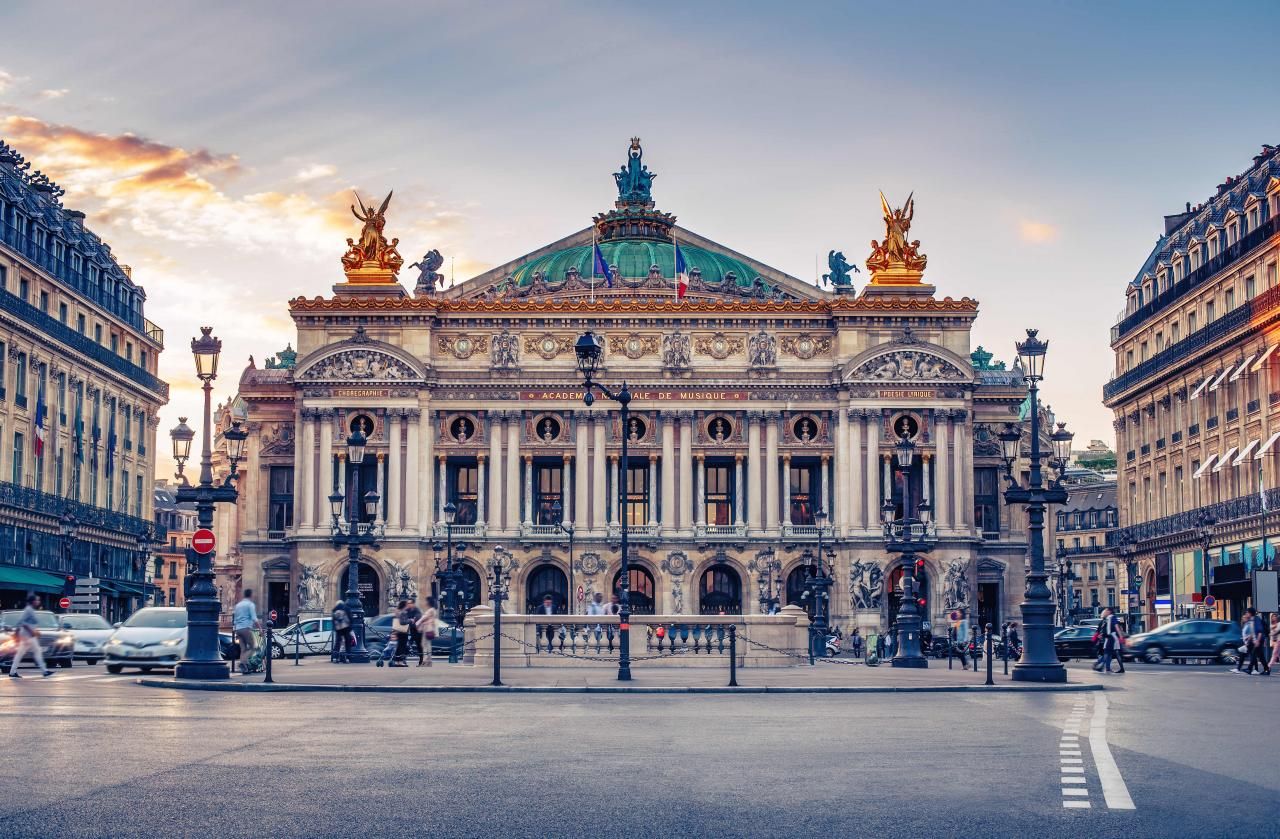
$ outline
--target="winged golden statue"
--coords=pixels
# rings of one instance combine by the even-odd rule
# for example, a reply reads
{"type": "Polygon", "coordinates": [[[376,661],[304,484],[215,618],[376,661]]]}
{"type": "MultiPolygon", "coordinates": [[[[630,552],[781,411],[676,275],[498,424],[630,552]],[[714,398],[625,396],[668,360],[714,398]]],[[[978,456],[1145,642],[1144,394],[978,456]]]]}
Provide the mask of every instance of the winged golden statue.
{"type": "Polygon", "coordinates": [[[886,230],[886,235],[883,242],[871,241],[872,252],[866,264],[873,274],[873,282],[876,274],[909,275],[918,275],[923,272],[927,262],[927,257],[919,253],[920,242],[907,240],[914,213],[913,192],[901,209],[892,209],[881,191],[880,195],[886,230]]]}
{"type": "Polygon", "coordinates": [[[393,192],[389,192],[381,204],[374,210],[372,204],[366,206],[357,193],[355,197],[360,209],[357,212],[355,204],[350,207],[352,213],[363,225],[358,244],[348,238],[349,249],[342,259],[344,266],[349,270],[361,268],[377,268],[396,272],[404,262],[397,249],[398,239],[389,244],[383,234],[385,226],[385,214],[390,202],[393,192]]]}

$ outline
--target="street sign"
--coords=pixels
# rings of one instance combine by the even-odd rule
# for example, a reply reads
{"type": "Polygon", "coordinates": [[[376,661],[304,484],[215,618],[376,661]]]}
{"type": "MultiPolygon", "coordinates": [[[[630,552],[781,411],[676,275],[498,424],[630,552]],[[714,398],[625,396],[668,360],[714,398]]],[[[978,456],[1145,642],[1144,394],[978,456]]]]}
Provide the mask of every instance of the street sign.
{"type": "Polygon", "coordinates": [[[1204,599],[1203,603],[1206,608],[1212,608],[1216,603],[1216,598],[1211,595],[1207,595],[1204,599]]]}
{"type": "Polygon", "coordinates": [[[213,532],[206,528],[200,528],[193,533],[191,543],[192,549],[197,553],[203,555],[207,554],[213,551],[215,547],[215,536],[213,532]]]}
{"type": "Polygon", "coordinates": [[[1123,589],[1120,594],[1127,595],[1136,595],[1139,593],[1135,590],[1131,589],[1123,589]]]}
{"type": "Polygon", "coordinates": [[[584,600],[585,596],[585,591],[583,586],[578,586],[577,591],[577,599],[580,603],[584,600]]]}
{"type": "Polygon", "coordinates": [[[1278,592],[1278,576],[1280,572],[1263,570],[1255,570],[1253,580],[1253,605],[1258,611],[1267,613],[1280,611],[1280,592],[1278,592]]]}
{"type": "Polygon", "coordinates": [[[70,597],[62,597],[59,601],[59,607],[64,610],[70,608],[71,602],[70,597]]]}
{"type": "Polygon", "coordinates": [[[274,624],[278,619],[277,611],[273,609],[269,613],[269,617],[270,621],[274,624]]]}

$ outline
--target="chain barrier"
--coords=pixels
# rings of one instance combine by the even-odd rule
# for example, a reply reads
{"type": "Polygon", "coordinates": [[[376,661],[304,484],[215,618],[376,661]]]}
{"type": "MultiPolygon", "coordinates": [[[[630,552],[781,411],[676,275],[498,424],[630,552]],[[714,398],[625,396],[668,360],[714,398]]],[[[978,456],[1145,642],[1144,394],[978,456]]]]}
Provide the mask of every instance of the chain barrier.
{"type": "MultiPolygon", "coordinates": [[[[809,660],[808,654],[800,654],[776,648],[766,644],[758,642],[739,632],[738,637],[754,647],[761,648],[782,656],[799,660],[807,664],[809,660]]],[[[814,657],[815,662],[853,666],[861,665],[865,662],[834,658],[820,657],[814,657]]]]}

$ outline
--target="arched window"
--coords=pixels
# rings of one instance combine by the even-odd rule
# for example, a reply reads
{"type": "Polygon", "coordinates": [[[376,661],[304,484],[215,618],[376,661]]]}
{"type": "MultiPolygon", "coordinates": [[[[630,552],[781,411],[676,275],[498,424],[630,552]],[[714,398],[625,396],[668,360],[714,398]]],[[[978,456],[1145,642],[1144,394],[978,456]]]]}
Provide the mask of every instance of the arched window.
{"type": "MultiPolygon", "coordinates": [[[[358,564],[358,589],[366,617],[370,619],[381,612],[382,601],[379,578],[373,567],[363,561],[358,564]]],[[[343,574],[345,582],[346,572],[344,568],[343,574]]]]}
{"type": "MultiPolygon", "coordinates": [[[[655,581],[651,574],[644,567],[631,566],[629,570],[630,604],[632,614],[651,615],[656,613],[655,581]]],[[[621,580],[620,569],[613,578],[612,593],[619,593],[621,580]]]]}
{"type": "Polygon", "coordinates": [[[786,595],[784,605],[794,605],[803,608],[812,619],[813,613],[813,599],[809,594],[806,578],[805,565],[799,565],[789,573],[786,582],[786,595]]]}
{"type": "Polygon", "coordinates": [[[556,613],[563,613],[567,612],[568,594],[568,584],[566,574],[557,566],[547,563],[539,566],[530,574],[526,587],[526,614],[534,614],[540,611],[545,597],[550,595],[556,613]]]}
{"type": "Polygon", "coordinates": [[[732,568],[725,566],[717,566],[708,569],[703,573],[699,587],[699,614],[709,615],[716,614],[742,614],[742,592],[740,576],[732,568]]]}
{"type": "MultiPolygon", "coordinates": [[[[890,622],[895,621],[901,605],[904,568],[900,565],[890,573],[888,583],[885,590],[889,607],[888,613],[890,622]]],[[[927,574],[921,569],[915,573],[915,595],[917,599],[924,598],[927,603],[918,610],[922,621],[930,621],[929,602],[929,586],[927,574]]]]}

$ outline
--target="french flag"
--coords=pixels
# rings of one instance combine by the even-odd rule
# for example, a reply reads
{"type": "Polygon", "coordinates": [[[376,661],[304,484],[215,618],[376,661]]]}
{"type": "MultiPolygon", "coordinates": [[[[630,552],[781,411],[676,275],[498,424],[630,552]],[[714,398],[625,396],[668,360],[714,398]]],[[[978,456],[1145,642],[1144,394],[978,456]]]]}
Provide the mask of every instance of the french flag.
{"type": "Polygon", "coordinates": [[[677,242],[675,246],[675,265],[677,288],[677,298],[682,300],[688,289],[689,282],[687,266],[682,252],[677,242]]]}
{"type": "Polygon", "coordinates": [[[38,396],[34,420],[35,434],[34,449],[36,457],[42,457],[44,448],[45,438],[45,427],[47,408],[42,392],[38,396]]]}

